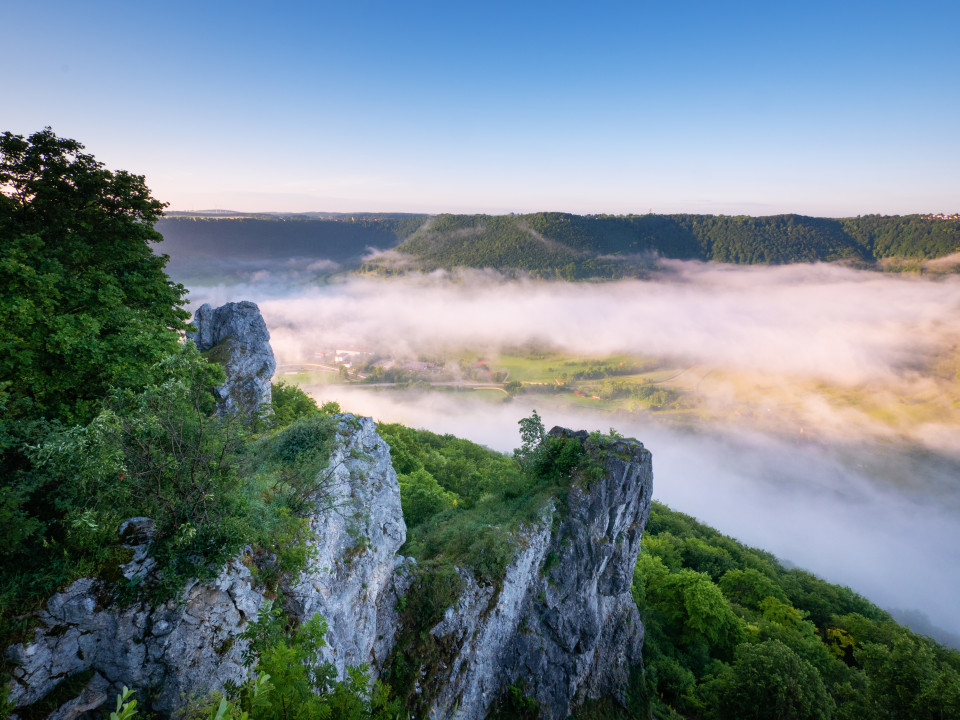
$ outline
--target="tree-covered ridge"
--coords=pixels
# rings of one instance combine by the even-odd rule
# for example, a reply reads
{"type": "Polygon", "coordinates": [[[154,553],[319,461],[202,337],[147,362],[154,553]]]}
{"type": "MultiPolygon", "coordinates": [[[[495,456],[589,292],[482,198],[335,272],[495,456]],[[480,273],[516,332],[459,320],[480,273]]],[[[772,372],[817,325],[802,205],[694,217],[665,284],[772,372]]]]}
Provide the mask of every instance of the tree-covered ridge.
{"type": "Polygon", "coordinates": [[[321,276],[359,265],[363,257],[372,252],[391,249],[422,225],[426,215],[350,216],[334,219],[301,215],[234,217],[182,216],[160,218],[155,227],[165,240],[161,249],[171,257],[167,271],[178,277],[203,283],[224,275],[294,267],[321,276]]]}
{"type": "Polygon", "coordinates": [[[678,214],[674,215],[581,216],[563,213],[539,213],[524,215],[495,216],[477,215],[439,215],[431,219],[396,248],[426,269],[462,267],[516,269],[542,277],[580,278],[629,276],[642,273],[642,264],[627,262],[633,256],[653,255],[669,258],[748,264],[777,264],[799,262],[850,260],[868,263],[889,257],[934,258],[960,251],[960,222],[914,216],[868,216],[840,219],[787,215],[761,217],[678,214]]]}
{"type": "MultiPolygon", "coordinates": [[[[629,717],[730,719],[829,718],[960,718],[960,654],[895,623],[888,614],[845,587],[828,583],[803,570],[786,568],[768,553],[750,548],[685,515],[654,502],[634,577],[634,593],[645,625],[645,675],[636,677],[631,693],[629,717]]],[[[589,717],[621,717],[596,706],[585,714],[589,717]]]]}

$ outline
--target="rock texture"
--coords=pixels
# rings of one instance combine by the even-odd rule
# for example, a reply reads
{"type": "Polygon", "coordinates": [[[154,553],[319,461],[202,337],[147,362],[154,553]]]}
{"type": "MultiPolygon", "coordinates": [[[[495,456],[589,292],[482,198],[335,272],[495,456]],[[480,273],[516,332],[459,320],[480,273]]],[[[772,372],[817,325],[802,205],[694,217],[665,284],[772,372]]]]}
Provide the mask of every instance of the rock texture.
{"type": "Polygon", "coordinates": [[[182,695],[202,695],[222,688],[226,681],[240,682],[246,677],[240,657],[245,645],[237,636],[266,600],[253,585],[250,570],[238,559],[227,565],[216,580],[207,584],[191,583],[177,599],[153,608],[139,604],[124,608],[102,608],[99,603],[107,595],[100,581],[88,578],[76,581],[65,591],[53,596],[40,616],[41,626],[35,630],[33,641],[10,647],[6,658],[19,666],[12,671],[16,682],[11,687],[11,699],[19,708],[41,699],[66,678],[91,669],[96,673],[81,695],[61,708],[50,717],[75,717],[102,704],[111,704],[122,685],[155,693],[154,709],[168,714],[182,703],[182,695]]]}
{"type": "Polygon", "coordinates": [[[227,375],[225,383],[216,390],[221,412],[238,412],[245,415],[256,413],[263,405],[269,406],[271,399],[271,380],[277,366],[269,341],[270,335],[257,305],[249,301],[228,303],[215,309],[206,303],[195,311],[193,322],[198,331],[186,334],[208,358],[223,365],[227,375]]]}
{"type": "MultiPolygon", "coordinates": [[[[182,705],[186,696],[203,696],[247,677],[241,658],[245,643],[238,637],[267,600],[248,569],[250,557],[240,556],[228,564],[213,583],[190,583],[178,598],[159,606],[104,607],[111,599],[107,587],[99,580],[83,578],[49,600],[31,641],[7,648],[7,659],[15,665],[10,697],[18,708],[32,704],[52,691],[62,680],[84,672],[96,672],[83,692],[58,710],[49,718],[78,718],[88,711],[112,704],[122,685],[137,689],[139,698],[152,697],[152,708],[163,718],[182,705]]],[[[395,567],[405,562],[395,554],[407,535],[400,505],[399,487],[386,444],[376,433],[372,419],[342,415],[326,475],[330,492],[313,517],[315,562],[285,588],[290,611],[303,620],[318,612],[328,619],[326,658],[336,665],[342,678],[344,665],[374,662],[377,642],[383,657],[396,629],[394,605],[404,586],[394,583],[395,567]]],[[[121,537],[134,552],[133,559],[120,569],[125,576],[148,579],[155,563],[148,553],[154,525],[149,518],[131,518],[120,526],[121,537]]]]}
{"type": "Polygon", "coordinates": [[[325,473],[328,493],[324,503],[326,510],[310,522],[315,535],[311,543],[315,558],[310,568],[284,590],[288,611],[301,622],[318,613],[327,620],[328,628],[322,659],[332,662],[342,677],[346,665],[366,664],[376,668],[375,644],[395,631],[389,619],[395,600],[386,602],[392,596],[388,591],[398,559],[395,555],[407,537],[402,514],[398,481],[390,460],[389,448],[377,433],[373,419],[343,415],[340,420],[338,440],[325,473]]]}
{"type": "Polygon", "coordinates": [[[501,592],[478,585],[469,574],[461,572],[467,587],[459,602],[431,632],[460,649],[450,667],[450,677],[434,701],[430,717],[480,720],[507,685],[520,684],[539,704],[541,717],[559,720],[568,716],[572,708],[587,699],[611,693],[622,702],[630,667],[640,664],[644,629],[631,594],[632,577],[652,496],[651,454],[636,440],[619,439],[601,449],[591,448],[587,435],[555,427],[549,434],[576,438],[601,457],[606,476],[586,486],[571,484],[565,506],[550,508],[541,522],[518,539],[524,549],[508,568],[501,592]]]}

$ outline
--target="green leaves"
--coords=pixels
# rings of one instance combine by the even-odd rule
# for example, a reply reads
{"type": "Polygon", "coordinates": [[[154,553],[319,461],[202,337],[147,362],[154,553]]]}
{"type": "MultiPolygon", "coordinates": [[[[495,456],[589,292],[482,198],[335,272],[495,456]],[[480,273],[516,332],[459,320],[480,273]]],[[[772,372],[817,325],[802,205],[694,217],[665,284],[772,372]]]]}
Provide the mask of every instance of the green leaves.
{"type": "Polygon", "coordinates": [[[163,272],[165,258],[154,254],[149,244],[163,239],[151,226],[162,214],[163,204],[152,198],[141,176],[107,171],[75,141],[58,137],[48,128],[27,138],[6,133],[0,136],[0,308],[0,381],[10,381],[16,420],[41,414],[69,422],[88,422],[97,411],[97,402],[112,386],[137,388],[153,379],[151,368],[178,343],[176,332],[185,328],[184,287],[172,283],[163,272]]]}

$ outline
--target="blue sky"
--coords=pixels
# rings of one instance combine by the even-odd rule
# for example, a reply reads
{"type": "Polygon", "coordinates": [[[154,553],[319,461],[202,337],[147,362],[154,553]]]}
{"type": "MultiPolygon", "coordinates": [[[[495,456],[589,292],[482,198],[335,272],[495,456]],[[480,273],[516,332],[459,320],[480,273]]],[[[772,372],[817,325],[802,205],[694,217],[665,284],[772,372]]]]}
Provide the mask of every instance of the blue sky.
{"type": "Polygon", "coordinates": [[[844,215],[960,210],[960,1],[946,2],[523,2],[196,3],[60,2],[5,0],[4,71],[0,77],[0,129],[26,134],[49,124],[59,135],[76,138],[109,167],[144,174],[155,195],[177,209],[509,212],[513,211],[777,213],[844,215]]]}

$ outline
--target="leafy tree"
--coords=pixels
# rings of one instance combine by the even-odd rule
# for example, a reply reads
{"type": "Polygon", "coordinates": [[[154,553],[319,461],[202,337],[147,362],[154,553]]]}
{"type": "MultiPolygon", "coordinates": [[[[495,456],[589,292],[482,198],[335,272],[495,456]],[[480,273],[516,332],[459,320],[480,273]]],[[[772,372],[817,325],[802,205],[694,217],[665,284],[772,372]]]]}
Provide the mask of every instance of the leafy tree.
{"type": "Polygon", "coordinates": [[[816,669],[780,641],[772,640],[755,645],[745,643],[737,647],[735,660],[732,666],[722,668],[716,677],[703,688],[703,695],[708,699],[707,704],[713,709],[712,716],[725,720],[826,720],[831,717],[834,706],[816,669]]]}
{"type": "Polygon", "coordinates": [[[319,411],[317,404],[309,395],[295,385],[289,385],[281,381],[272,384],[272,394],[273,424],[280,426],[285,426],[298,419],[315,413],[319,411]]]}
{"type": "MultiPolygon", "coordinates": [[[[66,432],[66,426],[87,424],[101,412],[103,399],[112,391],[135,391],[163,382],[163,361],[178,349],[178,332],[186,328],[185,288],[170,281],[163,270],[167,258],[154,254],[150,244],[163,239],[152,227],[165,207],[151,196],[142,176],[107,170],[75,140],[59,138],[48,128],[27,137],[6,132],[0,135],[0,522],[9,546],[0,561],[0,616],[4,616],[13,597],[17,603],[57,585],[82,567],[67,549],[78,527],[102,527],[89,516],[66,518],[87,509],[70,503],[81,480],[75,473],[65,473],[69,482],[52,481],[50,470],[35,467],[36,449],[55,431],[64,447],[79,438],[66,432]]],[[[102,546],[100,540],[87,532],[82,544],[92,550],[102,546]]]]}
{"type": "Polygon", "coordinates": [[[6,132],[0,138],[0,381],[8,395],[5,422],[19,422],[42,417],[70,422],[87,422],[98,412],[98,403],[111,387],[142,387],[152,378],[151,370],[177,343],[176,331],[184,329],[188,314],[183,309],[185,287],[171,282],[163,272],[167,257],[154,254],[149,244],[163,239],[152,227],[165,206],[151,196],[142,176],[107,170],[75,140],[59,138],[48,128],[27,137],[6,132]]]}
{"type": "Polygon", "coordinates": [[[541,418],[537,412],[533,410],[531,416],[521,419],[518,423],[520,427],[521,445],[517,453],[518,458],[521,458],[521,465],[523,460],[529,457],[540,445],[544,440],[546,435],[544,426],[541,418]]]}
{"type": "Polygon", "coordinates": [[[720,580],[719,585],[724,594],[733,601],[748,608],[758,609],[761,601],[767,597],[773,597],[786,602],[786,597],[782,589],[777,585],[773,579],[752,568],[748,568],[744,570],[734,569],[727,571],[720,580]]]}
{"type": "Polygon", "coordinates": [[[457,499],[455,495],[443,489],[432,475],[421,467],[408,475],[398,475],[404,519],[408,529],[415,527],[443,510],[457,505],[457,499]]]}

